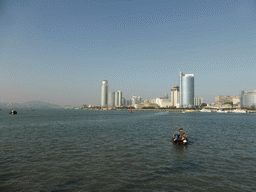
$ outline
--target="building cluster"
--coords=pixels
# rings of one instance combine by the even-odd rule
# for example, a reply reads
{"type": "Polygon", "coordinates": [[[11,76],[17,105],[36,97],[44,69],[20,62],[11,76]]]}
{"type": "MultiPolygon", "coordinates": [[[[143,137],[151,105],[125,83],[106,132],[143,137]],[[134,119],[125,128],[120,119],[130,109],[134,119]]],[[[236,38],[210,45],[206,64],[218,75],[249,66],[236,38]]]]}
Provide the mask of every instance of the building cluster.
{"type": "Polygon", "coordinates": [[[229,105],[233,107],[244,108],[256,108],[256,91],[248,92],[244,92],[246,91],[242,90],[240,95],[239,97],[235,96],[217,96],[215,99],[215,105],[219,106],[217,107],[222,107],[229,104],[229,105]]]}
{"type": "Polygon", "coordinates": [[[217,96],[215,99],[215,104],[218,105],[231,104],[235,105],[239,104],[240,100],[239,97],[233,96],[217,96]]]}
{"type": "Polygon", "coordinates": [[[125,104],[125,100],[122,96],[122,91],[118,91],[114,92],[113,91],[109,92],[109,87],[107,79],[102,81],[101,92],[101,107],[106,108],[121,107],[124,102],[125,104]]]}
{"type": "Polygon", "coordinates": [[[194,97],[194,75],[192,74],[184,74],[180,71],[180,82],[179,80],[180,87],[175,85],[171,91],[171,95],[170,99],[167,93],[164,94],[164,97],[157,98],[155,99],[145,100],[145,101],[139,96],[133,95],[131,99],[127,99],[127,100],[123,97],[122,96],[122,92],[120,91],[113,92],[109,92],[109,88],[108,81],[106,80],[102,81],[101,92],[101,107],[104,108],[110,108],[126,106],[132,106],[136,108],[151,107],[157,108],[160,107],[164,107],[191,108],[195,106],[194,104],[195,102],[198,106],[199,104],[200,106],[202,99],[198,99],[194,102],[195,98],[194,97]]]}
{"type": "MultiPolygon", "coordinates": [[[[181,71],[179,74],[179,86],[175,85],[173,87],[171,90],[171,94],[170,99],[166,92],[163,97],[152,99],[143,100],[140,96],[132,95],[132,98],[127,100],[122,96],[122,92],[120,91],[113,92],[109,92],[109,86],[107,80],[102,81],[101,94],[101,108],[111,108],[127,106],[131,106],[137,108],[190,108],[199,107],[203,102],[203,98],[197,97],[194,96],[194,74],[185,74],[181,71]]],[[[256,91],[252,92],[246,92],[242,91],[240,97],[232,96],[217,96],[215,99],[215,103],[211,105],[221,107],[228,104],[234,106],[245,108],[249,108],[256,107],[256,91]]]]}

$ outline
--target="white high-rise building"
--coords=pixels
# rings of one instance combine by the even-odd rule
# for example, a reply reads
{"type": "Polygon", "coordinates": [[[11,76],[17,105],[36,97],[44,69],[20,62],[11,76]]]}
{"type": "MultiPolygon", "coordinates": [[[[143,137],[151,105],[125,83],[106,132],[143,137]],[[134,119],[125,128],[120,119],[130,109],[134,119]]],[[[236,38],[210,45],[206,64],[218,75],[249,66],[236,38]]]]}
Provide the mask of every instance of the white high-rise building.
{"type": "Polygon", "coordinates": [[[118,107],[119,105],[119,92],[115,92],[115,106],[118,107]]]}
{"type": "Polygon", "coordinates": [[[256,91],[250,92],[246,92],[243,90],[242,92],[241,90],[240,101],[240,106],[243,108],[256,108],[256,91]]]}
{"type": "Polygon", "coordinates": [[[118,106],[121,107],[122,105],[122,92],[120,91],[118,91],[118,106]]]}
{"type": "Polygon", "coordinates": [[[108,82],[107,80],[103,80],[102,82],[101,91],[101,107],[107,107],[108,105],[108,93],[109,87],[108,82]]]}
{"type": "Polygon", "coordinates": [[[176,108],[179,103],[179,87],[175,85],[174,84],[173,89],[171,89],[171,100],[172,106],[176,106],[176,108]]]}
{"type": "Polygon", "coordinates": [[[183,72],[180,72],[180,96],[179,94],[180,100],[179,107],[182,108],[192,108],[194,105],[194,74],[183,74],[183,72]]]}

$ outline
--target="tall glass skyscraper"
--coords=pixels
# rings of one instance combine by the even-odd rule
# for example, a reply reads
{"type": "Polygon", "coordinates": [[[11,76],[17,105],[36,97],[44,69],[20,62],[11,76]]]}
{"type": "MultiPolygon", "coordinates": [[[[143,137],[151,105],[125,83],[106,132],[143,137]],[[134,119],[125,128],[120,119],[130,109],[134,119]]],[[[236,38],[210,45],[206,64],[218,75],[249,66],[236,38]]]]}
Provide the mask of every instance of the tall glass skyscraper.
{"type": "Polygon", "coordinates": [[[183,72],[180,72],[180,104],[180,108],[192,108],[194,105],[194,74],[183,74],[183,72]]]}
{"type": "Polygon", "coordinates": [[[118,107],[119,105],[119,92],[115,92],[115,106],[118,107]]]}
{"type": "Polygon", "coordinates": [[[107,107],[108,105],[108,93],[109,87],[108,82],[107,80],[103,80],[102,82],[101,91],[101,107],[107,107]]]}
{"type": "Polygon", "coordinates": [[[108,107],[114,107],[115,105],[115,92],[109,92],[108,103],[108,107]]]}
{"type": "Polygon", "coordinates": [[[118,91],[118,106],[122,106],[122,92],[120,91],[118,91]]]}

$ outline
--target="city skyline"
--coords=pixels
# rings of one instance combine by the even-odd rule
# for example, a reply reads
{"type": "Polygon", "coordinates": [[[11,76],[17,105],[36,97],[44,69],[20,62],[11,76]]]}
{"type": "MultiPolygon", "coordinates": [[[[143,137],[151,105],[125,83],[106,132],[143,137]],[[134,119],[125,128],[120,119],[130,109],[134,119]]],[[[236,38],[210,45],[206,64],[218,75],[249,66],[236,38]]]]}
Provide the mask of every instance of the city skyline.
{"type": "Polygon", "coordinates": [[[122,90],[122,95],[128,99],[134,94],[146,99],[161,97],[166,93],[171,96],[171,88],[179,83],[178,71],[195,75],[195,97],[203,98],[205,103],[212,103],[217,95],[238,96],[242,90],[249,92],[256,90],[255,74],[256,68],[255,45],[256,23],[256,3],[252,0],[244,1],[240,0],[214,1],[173,1],[139,0],[121,1],[105,0],[71,1],[35,1],[24,0],[16,2],[5,0],[0,2],[1,43],[0,50],[0,102],[14,102],[21,103],[36,100],[61,105],[74,105],[91,104],[100,106],[100,83],[106,78],[111,86],[109,91],[122,90]]]}

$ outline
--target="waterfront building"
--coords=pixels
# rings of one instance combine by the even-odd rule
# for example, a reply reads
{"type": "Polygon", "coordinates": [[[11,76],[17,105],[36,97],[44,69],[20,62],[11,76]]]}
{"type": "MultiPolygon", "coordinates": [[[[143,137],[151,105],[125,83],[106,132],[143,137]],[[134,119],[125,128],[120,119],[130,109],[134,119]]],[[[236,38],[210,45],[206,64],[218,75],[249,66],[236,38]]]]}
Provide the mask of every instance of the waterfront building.
{"type": "Polygon", "coordinates": [[[174,84],[173,89],[171,89],[171,104],[172,106],[176,106],[176,108],[179,103],[179,87],[175,85],[174,84]]]}
{"type": "Polygon", "coordinates": [[[145,103],[141,103],[139,104],[135,104],[134,108],[135,106],[135,109],[152,108],[158,109],[159,108],[158,104],[145,103]]]}
{"type": "Polygon", "coordinates": [[[240,102],[241,108],[256,108],[256,91],[250,92],[245,92],[243,89],[241,92],[240,98],[240,102]]]}
{"type": "Polygon", "coordinates": [[[114,107],[115,105],[115,92],[109,92],[108,106],[109,107],[114,107]]]}
{"type": "Polygon", "coordinates": [[[167,108],[172,106],[171,99],[157,98],[156,99],[156,103],[159,107],[163,107],[167,108]]]}
{"type": "Polygon", "coordinates": [[[143,102],[143,100],[139,95],[138,97],[134,95],[133,95],[131,100],[131,104],[134,108],[135,104],[141,104],[139,103],[143,102]]]}
{"type": "Polygon", "coordinates": [[[115,106],[118,107],[119,105],[119,92],[115,92],[115,106]]]}
{"type": "Polygon", "coordinates": [[[118,106],[121,107],[122,105],[122,92],[120,91],[118,91],[118,106]]]}
{"type": "Polygon", "coordinates": [[[101,107],[107,107],[108,103],[108,93],[109,87],[108,82],[107,80],[103,80],[102,82],[101,91],[101,107]]]}
{"type": "Polygon", "coordinates": [[[199,107],[203,102],[203,98],[198,97],[194,97],[194,106],[199,107]]]}
{"type": "Polygon", "coordinates": [[[180,99],[179,107],[182,108],[192,108],[194,105],[194,74],[183,74],[183,72],[180,72],[180,93],[179,95],[180,99]]]}
{"type": "Polygon", "coordinates": [[[219,105],[223,105],[227,103],[232,103],[234,98],[233,96],[218,96],[216,97],[215,98],[215,103],[219,105]]]}
{"type": "Polygon", "coordinates": [[[165,93],[164,96],[165,99],[169,99],[168,94],[165,93]]]}

